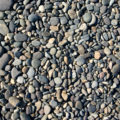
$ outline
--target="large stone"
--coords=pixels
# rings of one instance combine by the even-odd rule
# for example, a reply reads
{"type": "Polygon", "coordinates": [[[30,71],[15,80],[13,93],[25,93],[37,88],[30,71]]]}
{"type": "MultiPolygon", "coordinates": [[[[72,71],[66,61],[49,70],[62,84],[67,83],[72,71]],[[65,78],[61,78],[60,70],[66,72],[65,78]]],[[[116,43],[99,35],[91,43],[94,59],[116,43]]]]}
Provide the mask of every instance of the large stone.
{"type": "Polygon", "coordinates": [[[3,20],[0,20],[0,33],[5,36],[9,31],[8,28],[3,20]]]}
{"type": "Polygon", "coordinates": [[[17,33],[14,37],[15,41],[18,42],[26,41],[27,40],[27,36],[25,34],[21,33],[17,33]]]}
{"type": "Polygon", "coordinates": [[[11,58],[11,56],[10,55],[6,53],[7,54],[3,54],[3,55],[0,59],[0,69],[2,69],[7,65],[11,58]]]}
{"type": "Polygon", "coordinates": [[[12,106],[17,107],[20,103],[19,99],[18,99],[15,97],[10,97],[9,100],[9,102],[12,106]]]}
{"type": "Polygon", "coordinates": [[[47,77],[40,75],[39,77],[39,81],[43,83],[48,83],[48,81],[47,77]]]}
{"type": "Polygon", "coordinates": [[[13,3],[13,0],[0,0],[0,11],[2,11],[9,10],[11,7],[13,3]]]}
{"type": "Polygon", "coordinates": [[[19,71],[14,67],[11,71],[11,75],[14,80],[17,76],[18,77],[19,74],[20,76],[21,72],[19,71]]]}

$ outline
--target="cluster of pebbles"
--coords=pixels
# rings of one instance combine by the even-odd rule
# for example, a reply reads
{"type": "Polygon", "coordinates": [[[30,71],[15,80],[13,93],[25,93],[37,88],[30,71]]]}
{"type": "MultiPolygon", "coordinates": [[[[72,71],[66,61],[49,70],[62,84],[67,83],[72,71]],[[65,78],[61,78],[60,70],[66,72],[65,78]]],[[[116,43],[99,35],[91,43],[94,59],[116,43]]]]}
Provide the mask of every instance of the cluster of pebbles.
{"type": "Polygon", "coordinates": [[[120,120],[120,0],[0,0],[0,120],[120,120]]]}

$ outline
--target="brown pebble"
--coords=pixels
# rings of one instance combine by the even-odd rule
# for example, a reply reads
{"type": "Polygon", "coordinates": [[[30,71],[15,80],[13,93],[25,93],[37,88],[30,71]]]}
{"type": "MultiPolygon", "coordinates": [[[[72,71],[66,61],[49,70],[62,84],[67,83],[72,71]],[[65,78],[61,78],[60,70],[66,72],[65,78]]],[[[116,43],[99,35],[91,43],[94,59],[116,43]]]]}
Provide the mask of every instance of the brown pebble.
{"type": "Polygon", "coordinates": [[[68,57],[66,56],[64,56],[64,61],[67,65],[68,63],[68,57]]]}
{"type": "Polygon", "coordinates": [[[94,56],[95,59],[99,60],[101,56],[101,55],[99,51],[95,51],[94,56]]]}

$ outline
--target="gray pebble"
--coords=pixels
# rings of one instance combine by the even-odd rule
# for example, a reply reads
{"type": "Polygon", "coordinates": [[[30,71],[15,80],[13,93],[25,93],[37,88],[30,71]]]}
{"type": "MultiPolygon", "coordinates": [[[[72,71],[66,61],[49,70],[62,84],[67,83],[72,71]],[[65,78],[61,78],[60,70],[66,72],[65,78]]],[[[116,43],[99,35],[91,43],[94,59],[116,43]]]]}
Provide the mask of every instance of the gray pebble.
{"type": "Polygon", "coordinates": [[[39,81],[43,83],[48,83],[48,81],[47,77],[40,75],[39,77],[39,81]]]}
{"type": "Polygon", "coordinates": [[[9,100],[9,102],[12,106],[17,107],[20,103],[19,99],[18,99],[15,97],[10,97],[9,100]]]}
{"type": "Polygon", "coordinates": [[[61,85],[62,83],[62,81],[60,77],[56,77],[55,79],[54,77],[54,81],[56,85],[61,85]]]}
{"type": "Polygon", "coordinates": [[[58,25],[59,21],[59,18],[57,17],[51,17],[50,20],[51,25],[56,26],[54,25],[58,25]]]}
{"type": "Polygon", "coordinates": [[[19,76],[17,79],[17,83],[23,84],[25,81],[23,77],[24,76],[19,76]]]}
{"type": "Polygon", "coordinates": [[[22,33],[17,33],[14,37],[15,41],[18,42],[22,42],[27,40],[27,35],[26,35],[22,33]]]}
{"type": "Polygon", "coordinates": [[[28,77],[29,78],[33,78],[34,77],[35,71],[33,67],[30,67],[27,73],[28,77]]]}
{"type": "Polygon", "coordinates": [[[85,13],[83,16],[83,18],[84,22],[89,23],[92,19],[92,15],[89,13],[85,13]]]}
{"type": "Polygon", "coordinates": [[[19,74],[20,75],[21,74],[20,70],[19,72],[14,66],[11,71],[11,75],[13,79],[17,78],[19,74]]]}
{"type": "Polygon", "coordinates": [[[120,72],[120,65],[119,64],[115,64],[112,69],[113,70],[111,70],[114,76],[117,76],[120,72]]]}
{"type": "Polygon", "coordinates": [[[81,66],[81,65],[85,64],[86,61],[85,60],[82,56],[80,56],[76,58],[77,65],[81,66]]]}
{"type": "Polygon", "coordinates": [[[38,68],[40,65],[40,60],[36,59],[33,59],[31,65],[32,63],[32,65],[34,68],[38,68]]]}
{"type": "Polygon", "coordinates": [[[60,17],[60,22],[62,25],[67,24],[68,21],[66,17],[60,17]]]}
{"type": "Polygon", "coordinates": [[[34,22],[38,20],[39,19],[38,15],[34,14],[30,14],[28,17],[28,19],[30,22],[34,22]]]}
{"type": "Polygon", "coordinates": [[[93,81],[92,84],[92,88],[94,88],[98,87],[98,82],[97,81],[93,81]]]}

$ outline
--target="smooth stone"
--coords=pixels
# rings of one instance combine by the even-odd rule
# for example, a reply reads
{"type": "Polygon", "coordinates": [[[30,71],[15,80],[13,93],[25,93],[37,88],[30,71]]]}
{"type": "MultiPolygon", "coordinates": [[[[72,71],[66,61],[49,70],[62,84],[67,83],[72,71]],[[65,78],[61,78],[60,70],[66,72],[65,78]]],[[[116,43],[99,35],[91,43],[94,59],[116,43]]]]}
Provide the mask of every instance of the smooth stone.
{"type": "Polygon", "coordinates": [[[84,22],[88,23],[91,22],[92,19],[92,15],[89,13],[85,13],[83,16],[83,18],[84,22]]]}
{"type": "Polygon", "coordinates": [[[102,4],[106,6],[110,4],[108,3],[111,1],[107,0],[102,0],[102,4]]]}
{"type": "Polygon", "coordinates": [[[10,9],[13,3],[13,0],[0,0],[0,11],[5,11],[10,9]]]}
{"type": "Polygon", "coordinates": [[[19,117],[19,113],[18,112],[14,112],[11,116],[11,120],[17,120],[19,117]]]}
{"type": "Polygon", "coordinates": [[[39,7],[39,11],[43,13],[44,11],[45,13],[45,9],[44,5],[40,5],[39,7]]]}
{"type": "Polygon", "coordinates": [[[88,108],[88,111],[92,113],[94,113],[96,110],[96,106],[92,104],[90,104],[88,108]]]}
{"type": "Polygon", "coordinates": [[[31,106],[27,106],[26,109],[26,114],[28,115],[32,113],[32,109],[31,106]]]}
{"type": "Polygon", "coordinates": [[[27,40],[27,35],[26,35],[22,33],[17,33],[14,37],[15,41],[18,42],[22,42],[27,40]]]}
{"type": "Polygon", "coordinates": [[[101,6],[100,9],[100,11],[102,14],[106,12],[107,8],[106,6],[101,6]]]}
{"type": "Polygon", "coordinates": [[[34,22],[38,20],[39,19],[38,15],[32,13],[32,15],[31,13],[28,17],[28,19],[30,22],[34,22]]]}
{"type": "Polygon", "coordinates": [[[0,76],[5,76],[6,74],[7,73],[3,70],[0,70],[0,76]]]}
{"type": "Polygon", "coordinates": [[[35,68],[38,68],[39,67],[41,62],[39,62],[41,61],[37,59],[33,59],[31,64],[33,64],[31,65],[35,68]]]}
{"type": "Polygon", "coordinates": [[[51,111],[51,107],[49,105],[45,105],[44,107],[44,111],[45,115],[48,115],[51,111]]]}
{"type": "Polygon", "coordinates": [[[80,110],[82,110],[83,106],[81,102],[80,101],[76,101],[75,105],[75,109],[76,108],[80,110]]]}
{"type": "Polygon", "coordinates": [[[24,0],[23,3],[25,5],[26,5],[31,1],[29,0],[24,0]]]}
{"type": "Polygon", "coordinates": [[[9,28],[10,32],[14,32],[15,30],[15,26],[13,21],[12,20],[9,24],[9,28]]]}
{"type": "Polygon", "coordinates": [[[40,110],[42,104],[41,101],[37,101],[35,104],[37,112],[39,110],[40,110]]]}
{"type": "Polygon", "coordinates": [[[46,83],[48,83],[49,82],[46,76],[44,76],[40,75],[39,78],[39,82],[46,83]]]}
{"type": "Polygon", "coordinates": [[[4,17],[4,12],[0,12],[0,19],[3,19],[4,17]]]}
{"type": "Polygon", "coordinates": [[[20,100],[18,98],[14,97],[10,97],[9,99],[9,103],[13,106],[16,107],[20,104],[20,100]]]}
{"type": "Polygon", "coordinates": [[[106,47],[104,48],[104,52],[106,55],[110,55],[111,53],[110,49],[106,47]]]}
{"type": "Polygon", "coordinates": [[[33,78],[34,74],[35,76],[35,71],[33,67],[30,67],[27,73],[28,77],[29,78],[33,78]]]}
{"type": "Polygon", "coordinates": [[[115,64],[112,69],[111,71],[113,74],[113,76],[117,76],[120,72],[120,65],[119,64],[115,64]]]}
{"type": "Polygon", "coordinates": [[[57,17],[51,17],[50,20],[51,25],[56,26],[54,25],[58,25],[59,21],[59,18],[57,17]]]}
{"type": "Polygon", "coordinates": [[[31,120],[29,116],[27,115],[25,114],[27,113],[21,112],[20,115],[20,119],[23,120],[31,120]]]}
{"type": "Polygon", "coordinates": [[[2,69],[7,65],[11,58],[11,56],[9,54],[5,53],[5,55],[4,53],[0,59],[0,69],[2,69]]]}
{"type": "Polygon", "coordinates": [[[81,56],[80,56],[76,58],[77,65],[81,66],[81,65],[85,64],[86,61],[85,58],[84,58],[81,56]]]}
{"type": "Polygon", "coordinates": [[[36,40],[33,40],[32,43],[32,45],[36,47],[40,45],[40,41],[36,40]]]}
{"type": "Polygon", "coordinates": [[[79,29],[83,31],[86,31],[87,29],[87,25],[88,24],[85,23],[81,24],[81,25],[79,29]]]}
{"type": "Polygon", "coordinates": [[[61,85],[62,83],[62,79],[60,77],[56,77],[55,79],[54,77],[54,81],[56,85],[61,85]]]}
{"type": "Polygon", "coordinates": [[[44,55],[40,52],[34,52],[33,55],[33,59],[41,59],[43,56],[44,55]]]}
{"type": "Polygon", "coordinates": [[[92,15],[92,19],[90,23],[88,24],[91,26],[95,24],[97,19],[96,18],[96,17],[93,13],[92,15]]]}
{"type": "Polygon", "coordinates": [[[50,54],[53,55],[57,54],[56,53],[56,48],[51,48],[50,50],[50,54]]]}
{"type": "Polygon", "coordinates": [[[19,76],[17,79],[17,83],[23,84],[25,81],[23,77],[24,76],[19,76]]]}
{"type": "Polygon", "coordinates": [[[53,108],[57,107],[57,102],[55,100],[52,100],[51,99],[50,104],[53,108]]]}
{"type": "Polygon", "coordinates": [[[6,35],[9,33],[9,30],[7,26],[3,20],[0,20],[0,33],[5,36],[6,35]]]}
{"type": "Polygon", "coordinates": [[[98,87],[98,82],[97,81],[93,81],[92,84],[92,88],[94,88],[98,87]]]}
{"type": "Polygon", "coordinates": [[[112,19],[111,24],[114,26],[118,25],[118,20],[114,19],[112,19]]]}
{"type": "Polygon", "coordinates": [[[63,25],[67,24],[68,21],[66,17],[60,17],[60,23],[63,25]]]}
{"type": "Polygon", "coordinates": [[[28,89],[29,93],[34,93],[35,92],[35,88],[31,85],[29,85],[28,89]]]}
{"type": "Polygon", "coordinates": [[[16,78],[22,73],[16,69],[18,68],[13,67],[11,71],[11,75],[14,80],[16,78]]]}
{"type": "Polygon", "coordinates": [[[110,21],[109,17],[104,17],[103,20],[106,25],[110,25],[111,22],[110,21]]]}
{"type": "Polygon", "coordinates": [[[2,56],[5,51],[5,50],[1,45],[0,47],[0,56],[2,56]]]}
{"type": "Polygon", "coordinates": [[[76,12],[72,9],[70,9],[69,11],[68,9],[68,14],[71,19],[75,19],[77,16],[76,12]]]}
{"type": "Polygon", "coordinates": [[[104,39],[107,41],[109,40],[108,35],[105,31],[103,34],[104,39]]]}
{"type": "Polygon", "coordinates": [[[16,58],[15,59],[13,63],[14,66],[17,66],[21,64],[21,60],[16,58]]]}

